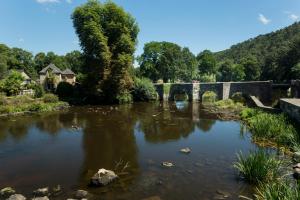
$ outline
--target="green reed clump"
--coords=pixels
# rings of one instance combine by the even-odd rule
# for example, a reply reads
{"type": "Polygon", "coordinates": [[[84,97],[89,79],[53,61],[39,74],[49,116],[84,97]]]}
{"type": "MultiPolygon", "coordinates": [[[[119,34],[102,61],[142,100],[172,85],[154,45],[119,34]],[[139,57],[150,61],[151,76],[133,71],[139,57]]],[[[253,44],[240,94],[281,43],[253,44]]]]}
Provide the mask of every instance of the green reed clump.
{"type": "Polygon", "coordinates": [[[256,190],[255,198],[258,200],[299,200],[300,198],[300,190],[299,186],[296,184],[291,183],[291,181],[283,180],[281,181],[276,181],[271,183],[265,184],[260,184],[258,188],[256,190]]]}
{"type": "Polygon", "coordinates": [[[279,160],[273,155],[266,152],[262,150],[258,150],[253,152],[252,152],[247,156],[241,153],[240,152],[237,156],[237,161],[238,162],[234,163],[234,168],[236,168],[239,172],[242,177],[250,183],[257,184],[260,182],[265,183],[274,180],[278,177],[279,177],[279,171],[282,164],[283,163],[279,160]]]}
{"type": "Polygon", "coordinates": [[[268,139],[280,145],[291,147],[296,143],[297,139],[297,132],[294,126],[291,124],[286,116],[282,114],[280,115],[271,114],[267,113],[259,113],[248,119],[248,122],[249,128],[253,135],[255,139],[263,138],[264,139],[268,139]]]}

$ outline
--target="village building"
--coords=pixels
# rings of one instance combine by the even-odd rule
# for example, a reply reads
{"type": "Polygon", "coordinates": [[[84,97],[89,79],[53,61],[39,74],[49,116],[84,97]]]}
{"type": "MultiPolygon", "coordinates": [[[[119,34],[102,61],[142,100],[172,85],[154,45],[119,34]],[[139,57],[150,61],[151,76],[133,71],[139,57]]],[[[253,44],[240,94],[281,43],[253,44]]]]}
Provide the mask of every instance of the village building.
{"type": "Polygon", "coordinates": [[[49,91],[56,89],[59,83],[62,82],[66,82],[72,85],[75,85],[76,81],[76,77],[74,72],[73,71],[69,69],[65,69],[64,71],[61,70],[53,64],[49,64],[48,66],[43,69],[39,72],[39,83],[43,85],[45,90],[51,90],[49,91]]]}

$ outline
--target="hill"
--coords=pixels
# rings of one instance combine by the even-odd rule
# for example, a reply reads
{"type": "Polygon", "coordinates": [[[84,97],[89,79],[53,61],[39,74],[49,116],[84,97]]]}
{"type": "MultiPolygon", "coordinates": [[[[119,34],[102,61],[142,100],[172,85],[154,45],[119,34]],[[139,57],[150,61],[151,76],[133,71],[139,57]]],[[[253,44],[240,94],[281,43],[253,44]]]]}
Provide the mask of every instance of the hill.
{"type": "Polygon", "coordinates": [[[300,21],[287,27],[271,33],[263,35],[257,37],[238,44],[234,45],[229,49],[219,52],[215,53],[216,59],[220,62],[224,61],[229,59],[234,61],[234,63],[241,63],[243,59],[249,57],[253,57],[256,59],[259,66],[261,70],[261,80],[279,80],[277,81],[287,80],[291,78],[300,78],[300,77],[296,77],[291,73],[293,66],[300,62],[299,50],[299,44],[297,44],[300,39],[300,21]]]}

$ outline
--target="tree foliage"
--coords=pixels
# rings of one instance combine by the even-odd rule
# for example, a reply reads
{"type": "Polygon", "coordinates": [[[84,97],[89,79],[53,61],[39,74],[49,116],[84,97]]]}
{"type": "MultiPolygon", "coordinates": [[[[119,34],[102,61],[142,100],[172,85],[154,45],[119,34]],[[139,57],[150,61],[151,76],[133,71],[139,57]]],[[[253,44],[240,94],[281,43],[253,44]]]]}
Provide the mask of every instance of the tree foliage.
{"type": "Polygon", "coordinates": [[[14,95],[18,95],[22,88],[22,83],[24,80],[23,76],[18,71],[12,70],[9,74],[5,79],[1,81],[0,85],[0,89],[1,91],[7,93],[5,94],[9,96],[14,95]]]}
{"type": "Polygon", "coordinates": [[[190,52],[188,48],[182,48],[178,45],[173,43],[167,42],[152,42],[145,44],[143,53],[138,59],[140,66],[139,70],[139,74],[148,78],[154,81],[161,79],[165,82],[174,82],[178,80],[188,82],[196,78],[197,74],[197,61],[194,55],[190,52]]]}
{"type": "Polygon", "coordinates": [[[278,82],[292,79],[297,77],[293,76],[295,75],[292,70],[299,63],[300,45],[299,39],[300,37],[300,21],[292,25],[277,31],[265,35],[261,35],[257,37],[238,44],[232,46],[230,49],[216,53],[215,55],[218,61],[218,62],[222,62],[226,60],[226,59],[230,59],[234,61],[234,63],[243,64],[245,68],[246,80],[273,80],[278,82]]]}
{"type": "Polygon", "coordinates": [[[130,14],[125,12],[122,8],[110,1],[103,4],[96,0],[90,0],[85,4],[76,8],[72,16],[74,26],[77,34],[80,40],[80,44],[84,53],[85,61],[85,69],[84,71],[87,75],[85,83],[90,93],[95,94],[99,96],[104,95],[109,102],[123,101],[122,95],[127,96],[133,85],[133,82],[129,72],[133,65],[133,55],[137,41],[137,35],[139,31],[136,21],[130,14]]]}

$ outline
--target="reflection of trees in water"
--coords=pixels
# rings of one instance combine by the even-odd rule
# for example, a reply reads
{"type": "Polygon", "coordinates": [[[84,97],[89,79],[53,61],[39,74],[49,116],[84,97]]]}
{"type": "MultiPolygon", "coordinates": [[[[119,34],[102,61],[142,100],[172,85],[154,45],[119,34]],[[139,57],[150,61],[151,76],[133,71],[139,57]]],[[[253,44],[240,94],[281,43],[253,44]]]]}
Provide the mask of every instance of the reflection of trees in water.
{"type": "Polygon", "coordinates": [[[155,143],[160,142],[165,142],[171,140],[177,140],[182,137],[186,137],[194,131],[195,123],[191,120],[192,116],[191,113],[193,109],[192,104],[189,104],[183,109],[178,110],[174,103],[169,103],[163,102],[155,107],[151,106],[144,106],[144,110],[147,115],[140,116],[139,120],[140,124],[139,125],[139,129],[145,134],[145,138],[147,141],[155,143]],[[152,115],[149,113],[154,113],[152,115]]]}
{"type": "Polygon", "coordinates": [[[204,132],[206,132],[210,131],[213,126],[216,122],[216,120],[208,119],[200,119],[198,123],[196,124],[198,128],[204,132]]]}
{"type": "MultiPolygon", "coordinates": [[[[126,106],[120,106],[118,110],[103,109],[101,113],[88,113],[85,115],[86,125],[82,132],[84,132],[82,140],[84,158],[82,170],[85,176],[89,176],[93,175],[88,173],[95,173],[99,168],[113,169],[121,158],[124,162],[129,162],[130,167],[125,171],[129,170],[134,175],[139,171],[138,160],[138,152],[134,134],[134,130],[136,122],[135,115],[130,107],[126,106]]],[[[84,177],[87,178],[91,177],[84,177]]]]}
{"type": "Polygon", "coordinates": [[[27,117],[21,118],[18,117],[14,119],[16,120],[12,120],[9,118],[1,120],[0,125],[0,142],[2,142],[6,140],[6,138],[10,137],[16,141],[17,141],[21,140],[26,137],[29,127],[32,125],[31,120],[31,119],[27,117]]]}

